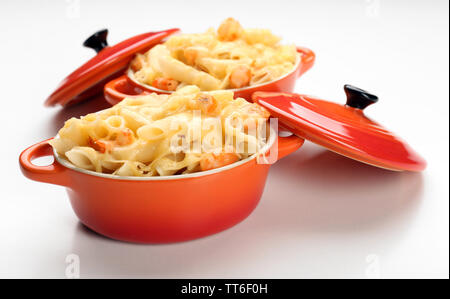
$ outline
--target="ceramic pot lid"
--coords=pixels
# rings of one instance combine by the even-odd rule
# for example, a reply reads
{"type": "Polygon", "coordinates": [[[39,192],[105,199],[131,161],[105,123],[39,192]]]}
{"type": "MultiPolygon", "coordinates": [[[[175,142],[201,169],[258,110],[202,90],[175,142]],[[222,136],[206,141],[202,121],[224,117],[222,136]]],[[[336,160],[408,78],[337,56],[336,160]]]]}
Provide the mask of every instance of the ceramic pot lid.
{"type": "Polygon", "coordinates": [[[345,84],[344,89],[347,96],[347,103],[343,105],[303,95],[287,93],[255,92],[252,99],[270,111],[273,117],[277,117],[282,125],[291,130],[294,134],[325,147],[330,150],[358,161],[386,169],[400,171],[406,170],[411,171],[421,171],[425,169],[427,163],[403,141],[385,128],[365,116],[363,109],[379,100],[376,96],[356,87],[345,84]]]}
{"type": "Polygon", "coordinates": [[[135,54],[144,52],[170,35],[180,30],[178,29],[170,29],[165,31],[144,33],[121,42],[113,46],[108,46],[106,39],[109,30],[105,29],[95,33],[82,44],[85,46],[94,49],[98,54],[64,79],[57,88],[47,99],[45,103],[46,106],[53,106],[57,104],[64,106],[79,102],[102,91],[104,83],[122,74],[135,54]]]}

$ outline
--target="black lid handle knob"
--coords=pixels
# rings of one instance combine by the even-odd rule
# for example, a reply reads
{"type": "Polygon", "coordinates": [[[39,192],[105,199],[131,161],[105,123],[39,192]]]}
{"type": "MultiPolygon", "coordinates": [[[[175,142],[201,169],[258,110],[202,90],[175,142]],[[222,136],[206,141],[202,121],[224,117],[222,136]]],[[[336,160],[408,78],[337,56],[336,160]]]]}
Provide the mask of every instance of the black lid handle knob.
{"type": "Polygon", "coordinates": [[[364,109],[368,106],[377,102],[379,98],[375,95],[371,94],[366,91],[351,85],[346,84],[344,87],[347,98],[346,106],[347,105],[351,107],[363,110],[364,109]]]}
{"type": "Polygon", "coordinates": [[[107,40],[108,30],[109,29],[104,29],[97,32],[92,35],[87,39],[84,41],[83,46],[94,49],[98,54],[103,48],[104,48],[108,46],[107,40]]]}

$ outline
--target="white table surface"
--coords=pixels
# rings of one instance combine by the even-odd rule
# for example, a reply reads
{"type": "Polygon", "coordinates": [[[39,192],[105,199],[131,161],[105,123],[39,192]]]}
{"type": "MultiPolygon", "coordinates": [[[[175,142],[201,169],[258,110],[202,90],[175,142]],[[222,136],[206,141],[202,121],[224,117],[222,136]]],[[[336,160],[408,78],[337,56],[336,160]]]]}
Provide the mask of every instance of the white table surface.
{"type": "Polygon", "coordinates": [[[111,1],[63,0],[57,1],[1,1],[0,6],[0,51],[3,133],[0,150],[1,167],[0,210],[0,277],[65,277],[66,258],[70,253],[80,256],[80,277],[219,278],[362,278],[371,277],[394,278],[449,278],[449,76],[448,1],[388,1],[384,0],[322,1],[125,1],[117,3],[111,1]],[[54,135],[66,119],[86,113],[103,106],[101,99],[65,110],[44,107],[43,102],[65,75],[95,54],[81,45],[84,39],[97,30],[105,27],[110,30],[109,41],[113,44],[138,33],[179,26],[186,32],[199,32],[229,16],[235,16],[246,27],[268,27],[288,41],[313,49],[317,55],[317,62],[313,69],[299,80],[296,91],[339,102],[345,102],[343,84],[350,83],[373,92],[380,97],[380,102],[366,110],[369,115],[400,135],[428,160],[429,166],[424,173],[395,173],[364,165],[329,152],[309,143],[302,149],[273,166],[260,204],[251,216],[237,226],[213,236],[189,242],[158,246],[128,244],[110,240],[92,233],[80,224],[72,211],[63,188],[27,180],[21,174],[17,162],[19,153],[28,146],[54,135]]]}

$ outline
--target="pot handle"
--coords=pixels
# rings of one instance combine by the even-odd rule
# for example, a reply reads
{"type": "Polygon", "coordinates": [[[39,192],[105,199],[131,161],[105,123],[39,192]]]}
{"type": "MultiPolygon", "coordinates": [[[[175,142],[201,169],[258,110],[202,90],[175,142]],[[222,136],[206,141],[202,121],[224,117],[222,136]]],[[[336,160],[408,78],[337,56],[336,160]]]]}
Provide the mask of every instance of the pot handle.
{"type": "Polygon", "coordinates": [[[134,86],[130,83],[126,74],[108,82],[104,87],[104,95],[108,103],[114,105],[120,102],[124,99],[128,97],[134,97],[147,94],[150,94],[150,92],[134,86]]]}
{"type": "Polygon", "coordinates": [[[293,135],[287,137],[283,137],[279,136],[278,139],[278,154],[277,161],[294,152],[301,147],[304,143],[304,139],[297,136],[293,134],[293,135]]]}
{"type": "Polygon", "coordinates": [[[297,51],[301,56],[301,63],[300,70],[298,74],[298,78],[299,77],[305,73],[310,69],[311,69],[314,64],[315,60],[315,53],[311,50],[307,48],[301,47],[297,47],[297,51]]]}
{"type": "Polygon", "coordinates": [[[43,166],[38,166],[33,164],[32,161],[33,159],[46,156],[53,156],[53,150],[49,142],[52,138],[41,142],[40,142],[26,149],[20,154],[19,161],[22,173],[29,179],[41,182],[59,185],[68,187],[70,182],[69,183],[68,169],[60,164],[55,159],[51,165],[43,166]]]}

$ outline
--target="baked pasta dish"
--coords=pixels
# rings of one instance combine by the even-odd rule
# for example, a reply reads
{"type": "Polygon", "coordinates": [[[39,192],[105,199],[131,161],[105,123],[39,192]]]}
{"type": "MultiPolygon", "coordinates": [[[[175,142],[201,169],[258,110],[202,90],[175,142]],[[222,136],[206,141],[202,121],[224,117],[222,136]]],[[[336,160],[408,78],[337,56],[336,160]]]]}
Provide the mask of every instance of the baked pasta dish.
{"type": "Polygon", "coordinates": [[[230,18],[221,23],[217,31],[212,29],[200,34],[183,34],[172,36],[164,43],[154,47],[144,54],[137,55],[130,65],[128,75],[139,83],[163,90],[173,91],[188,85],[195,85],[203,91],[244,88],[272,81],[281,77],[294,69],[299,60],[299,56],[294,45],[280,45],[280,38],[272,34],[268,29],[245,29],[235,20],[230,18]]]}
{"type": "Polygon", "coordinates": [[[186,86],[169,95],[160,95],[154,94],[126,99],[110,108],[78,118],[70,118],[59,132],[57,137],[50,142],[56,152],[77,167],[88,170],[122,176],[162,176],[184,174],[208,170],[224,166],[239,161],[259,152],[267,142],[269,112],[257,104],[250,103],[241,98],[233,99],[233,91],[223,91],[201,92],[197,86],[186,86]]]}

